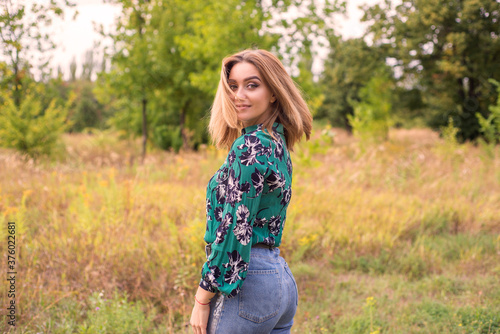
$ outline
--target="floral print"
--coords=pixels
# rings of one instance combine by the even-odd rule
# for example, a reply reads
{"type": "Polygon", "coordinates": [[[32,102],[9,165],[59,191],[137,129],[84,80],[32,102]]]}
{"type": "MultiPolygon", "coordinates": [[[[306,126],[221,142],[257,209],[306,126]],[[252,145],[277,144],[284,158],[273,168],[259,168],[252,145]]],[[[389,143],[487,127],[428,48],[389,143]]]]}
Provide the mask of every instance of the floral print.
{"type": "Polygon", "coordinates": [[[253,227],[249,224],[248,219],[250,213],[247,207],[244,204],[238,207],[237,214],[237,223],[233,230],[237,240],[243,245],[247,245],[249,242],[252,235],[253,227]]]}
{"type": "Polygon", "coordinates": [[[274,139],[260,124],[247,127],[242,130],[242,136],[235,140],[225,162],[208,182],[206,205],[207,225],[204,240],[210,245],[211,251],[202,269],[202,277],[199,287],[212,292],[219,291],[229,298],[236,296],[240,290],[247,273],[252,244],[261,243],[274,247],[280,245],[286,217],[286,211],[291,198],[292,164],[286,145],[282,124],[275,122],[273,126],[274,139]]]}
{"type": "Polygon", "coordinates": [[[281,221],[281,217],[279,216],[276,217],[274,216],[270,218],[269,223],[269,229],[271,233],[272,234],[276,236],[279,234],[280,230],[281,221]]]}
{"type": "Polygon", "coordinates": [[[237,250],[232,251],[234,252],[227,252],[229,262],[223,264],[223,268],[231,268],[224,274],[224,281],[229,284],[232,284],[243,279],[239,276],[241,272],[246,272],[248,268],[248,263],[244,261],[237,250]]]}
{"type": "Polygon", "coordinates": [[[216,239],[214,243],[219,244],[223,242],[228,230],[231,223],[233,219],[231,213],[227,213],[223,220],[219,226],[216,231],[216,239]]]}
{"type": "Polygon", "coordinates": [[[207,290],[213,289],[213,287],[219,287],[220,285],[217,281],[217,279],[221,276],[221,272],[219,268],[216,266],[212,266],[208,268],[209,270],[205,274],[204,278],[200,284],[201,287],[207,290]]]}

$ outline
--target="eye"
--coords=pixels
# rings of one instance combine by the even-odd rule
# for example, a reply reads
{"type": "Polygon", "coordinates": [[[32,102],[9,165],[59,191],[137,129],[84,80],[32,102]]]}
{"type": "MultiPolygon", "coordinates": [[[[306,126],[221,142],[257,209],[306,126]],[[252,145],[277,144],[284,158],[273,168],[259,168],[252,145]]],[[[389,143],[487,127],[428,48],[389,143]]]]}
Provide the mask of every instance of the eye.
{"type": "Polygon", "coordinates": [[[254,83],[249,83],[247,87],[251,89],[254,89],[258,87],[260,85],[258,85],[254,83]]]}
{"type": "Polygon", "coordinates": [[[229,85],[229,88],[233,91],[237,89],[237,86],[235,85],[229,85]]]}

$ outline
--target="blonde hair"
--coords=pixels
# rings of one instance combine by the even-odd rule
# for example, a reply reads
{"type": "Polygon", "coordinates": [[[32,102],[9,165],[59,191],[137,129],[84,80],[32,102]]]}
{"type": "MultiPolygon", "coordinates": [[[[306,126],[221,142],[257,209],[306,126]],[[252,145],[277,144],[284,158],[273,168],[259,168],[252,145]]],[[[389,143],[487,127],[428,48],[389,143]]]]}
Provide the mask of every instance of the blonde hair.
{"type": "Polygon", "coordinates": [[[300,140],[304,133],[308,141],[312,130],[312,116],[307,105],[294,81],[288,74],[279,59],[270,52],[265,50],[245,50],[225,58],[222,62],[221,76],[216,94],[211,110],[211,115],[208,129],[214,143],[219,148],[230,148],[233,142],[240,136],[243,125],[238,119],[236,107],[230,96],[234,95],[229,86],[228,80],[231,69],[235,64],[245,62],[252,64],[258,69],[265,83],[276,98],[273,104],[275,108],[270,117],[263,123],[263,127],[272,135],[272,126],[275,121],[283,124],[287,148],[292,152],[294,144],[300,140]]]}

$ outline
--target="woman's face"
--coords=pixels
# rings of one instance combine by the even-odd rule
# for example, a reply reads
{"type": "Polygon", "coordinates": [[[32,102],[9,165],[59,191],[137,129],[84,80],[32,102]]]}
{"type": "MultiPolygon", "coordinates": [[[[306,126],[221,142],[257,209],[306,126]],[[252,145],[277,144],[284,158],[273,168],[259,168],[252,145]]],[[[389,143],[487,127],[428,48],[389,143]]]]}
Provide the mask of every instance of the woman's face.
{"type": "Polygon", "coordinates": [[[272,109],[271,105],[276,99],[264,82],[257,68],[252,64],[245,62],[234,64],[230,72],[228,82],[229,86],[233,93],[232,99],[236,106],[238,114],[238,119],[242,122],[245,127],[262,123],[270,116],[272,109]]]}

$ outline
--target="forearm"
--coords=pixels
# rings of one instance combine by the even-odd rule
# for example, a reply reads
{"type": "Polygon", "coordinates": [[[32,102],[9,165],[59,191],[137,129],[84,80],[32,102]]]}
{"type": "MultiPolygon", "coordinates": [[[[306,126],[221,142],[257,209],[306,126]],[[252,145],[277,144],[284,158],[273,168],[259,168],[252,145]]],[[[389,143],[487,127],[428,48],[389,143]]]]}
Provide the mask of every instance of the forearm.
{"type": "Polygon", "coordinates": [[[204,304],[209,303],[212,298],[214,297],[215,293],[210,292],[200,287],[198,287],[196,294],[196,298],[198,301],[199,302],[204,304]]]}

